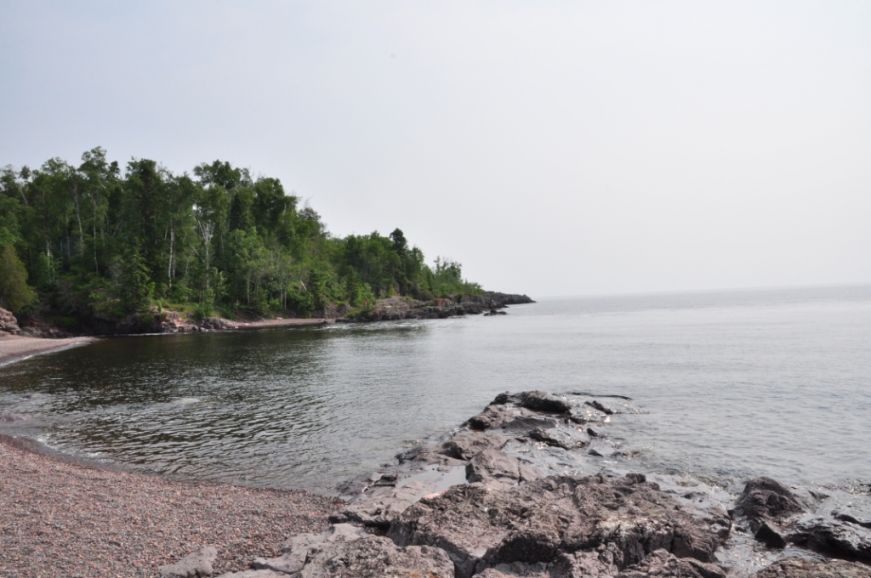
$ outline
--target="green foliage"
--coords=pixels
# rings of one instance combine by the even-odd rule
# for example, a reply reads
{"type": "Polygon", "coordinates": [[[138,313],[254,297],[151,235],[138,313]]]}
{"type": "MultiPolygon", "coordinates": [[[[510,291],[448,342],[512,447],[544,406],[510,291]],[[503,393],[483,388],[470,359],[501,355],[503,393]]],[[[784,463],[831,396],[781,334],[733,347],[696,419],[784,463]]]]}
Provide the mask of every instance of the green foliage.
{"type": "Polygon", "coordinates": [[[320,315],[339,303],[365,310],[379,298],[397,294],[425,298],[480,291],[479,286],[463,281],[459,264],[439,259],[431,269],[418,248],[411,246],[400,228],[385,236],[378,233],[334,239],[326,231],[319,214],[287,193],[277,179],[265,177],[252,178],[248,171],[218,160],[196,166],[191,175],[174,175],[151,159],[132,159],[122,171],[117,162],[109,162],[102,148],[85,151],[78,167],[53,158],[36,170],[5,168],[0,171],[0,240],[4,268],[14,272],[0,275],[7,297],[19,307],[34,303],[35,293],[26,283],[27,275],[38,292],[40,306],[47,314],[78,320],[79,324],[105,328],[127,316],[145,314],[154,303],[168,303],[205,318],[217,310],[223,313],[320,315]]]}
{"type": "Polygon", "coordinates": [[[27,272],[25,266],[19,258],[13,246],[7,244],[0,247],[0,305],[16,314],[34,302],[36,298],[36,293],[27,283],[27,272]]]}

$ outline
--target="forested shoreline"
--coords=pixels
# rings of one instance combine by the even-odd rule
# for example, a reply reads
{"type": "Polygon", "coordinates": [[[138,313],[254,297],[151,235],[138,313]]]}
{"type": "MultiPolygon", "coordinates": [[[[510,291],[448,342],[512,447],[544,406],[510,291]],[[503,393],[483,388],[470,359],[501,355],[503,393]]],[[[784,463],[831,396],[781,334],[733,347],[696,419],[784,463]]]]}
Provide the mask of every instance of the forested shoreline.
{"type": "Polygon", "coordinates": [[[287,192],[277,178],[251,176],[249,170],[221,161],[199,164],[190,173],[174,174],[151,159],[132,159],[124,168],[108,159],[102,147],[85,152],[77,166],[54,157],[37,169],[5,167],[0,174],[0,305],[27,319],[37,318],[71,331],[108,331],[122,323],[128,328],[162,310],[180,311],[198,320],[213,315],[229,317],[300,316],[335,316],[336,312],[366,313],[382,297],[405,296],[421,300],[482,293],[479,285],[463,280],[460,263],[440,258],[428,266],[420,249],[409,244],[399,227],[386,236],[376,233],[335,237],[328,233],[318,213],[287,192]]]}

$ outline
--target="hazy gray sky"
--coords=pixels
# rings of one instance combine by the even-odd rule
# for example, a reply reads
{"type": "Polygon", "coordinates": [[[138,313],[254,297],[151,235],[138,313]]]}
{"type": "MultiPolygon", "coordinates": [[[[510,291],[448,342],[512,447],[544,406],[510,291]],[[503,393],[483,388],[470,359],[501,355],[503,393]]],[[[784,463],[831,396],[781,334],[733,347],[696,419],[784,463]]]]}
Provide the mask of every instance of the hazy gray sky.
{"type": "Polygon", "coordinates": [[[397,226],[432,259],[441,254],[463,262],[466,275],[489,288],[528,292],[535,296],[871,281],[871,1],[706,2],[452,1],[169,1],[157,2],[0,0],[0,165],[37,165],[53,155],[75,162],[83,151],[98,145],[123,164],[132,157],[154,158],[176,173],[217,157],[279,179],[319,211],[333,234],[389,232],[397,226]]]}

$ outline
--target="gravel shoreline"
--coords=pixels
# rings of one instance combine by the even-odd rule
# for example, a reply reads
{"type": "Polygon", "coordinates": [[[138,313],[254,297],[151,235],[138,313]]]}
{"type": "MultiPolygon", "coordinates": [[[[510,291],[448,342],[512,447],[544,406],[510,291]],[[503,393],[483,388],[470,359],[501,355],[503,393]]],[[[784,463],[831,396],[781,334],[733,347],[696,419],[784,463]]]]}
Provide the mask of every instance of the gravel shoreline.
{"type": "Polygon", "coordinates": [[[173,481],[156,476],[91,467],[29,450],[26,442],[0,436],[0,578],[60,577],[157,577],[159,566],[174,562],[203,545],[214,545],[218,550],[216,573],[246,569],[254,556],[278,556],[286,540],[294,534],[326,530],[328,517],[343,503],[339,500],[297,491],[258,489],[237,486],[173,481]]]}

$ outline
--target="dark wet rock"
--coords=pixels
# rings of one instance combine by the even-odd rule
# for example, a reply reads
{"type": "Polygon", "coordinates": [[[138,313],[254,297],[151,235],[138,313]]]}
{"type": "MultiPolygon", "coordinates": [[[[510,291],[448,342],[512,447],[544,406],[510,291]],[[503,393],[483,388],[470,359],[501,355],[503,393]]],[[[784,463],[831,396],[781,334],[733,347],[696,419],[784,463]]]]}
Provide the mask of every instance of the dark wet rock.
{"type": "Polygon", "coordinates": [[[647,483],[641,475],[631,475],[621,478],[594,476],[583,478],[551,477],[521,484],[512,488],[492,491],[476,486],[456,486],[437,498],[422,500],[402,513],[387,533],[401,545],[435,545],[447,551],[457,566],[457,576],[464,577],[500,564],[549,562],[561,551],[574,552],[609,547],[613,553],[613,566],[620,568],[639,562],[649,553],[663,547],[682,557],[691,556],[703,561],[710,561],[720,541],[702,523],[686,514],[654,484],[647,483]]]}
{"type": "Polygon", "coordinates": [[[466,478],[468,482],[498,482],[505,481],[517,483],[542,477],[534,467],[525,464],[516,458],[494,449],[485,449],[474,456],[466,466],[466,478]]]}
{"type": "Polygon", "coordinates": [[[586,401],[585,404],[591,407],[596,410],[601,412],[607,415],[613,415],[615,412],[611,409],[605,406],[595,399],[591,401],[586,401]]]}
{"type": "Polygon", "coordinates": [[[546,416],[517,406],[501,404],[491,404],[480,413],[467,421],[465,425],[473,430],[480,431],[499,428],[507,430],[527,430],[537,427],[549,428],[558,424],[557,420],[550,416],[546,416]]]}
{"type": "Polygon", "coordinates": [[[763,522],[770,521],[780,521],[790,516],[804,511],[804,507],[792,491],[782,484],[770,478],[760,477],[747,482],[743,491],[731,513],[735,516],[741,516],[746,517],[754,534],[758,531],[763,522]]]}
{"type": "Polygon", "coordinates": [[[617,578],[645,578],[649,577],[688,578],[725,578],[726,573],[722,567],[712,563],[705,563],[692,558],[680,558],[662,549],[654,552],[639,563],[619,573],[617,578]]]}
{"type": "Polygon", "coordinates": [[[445,455],[456,459],[465,460],[469,460],[477,454],[486,449],[501,449],[505,444],[507,440],[502,436],[485,432],[460,431],[443,444],[440,451],[445,455]]]}
{"type": "Polygon", "coordinates": [[[503,393],[498,395],[490,405],[496,405],[513,404],[520,407],[539,412],[558,414],[570,414],[572,407],[566,398],[536,390],[513,394],[503,393]]]}
{"type": "Polygon", "coordinates": [[[601,453],[594,449],[589,449],[587,453],[592,456],[597,457],[604,457],[601,453]]]}
{"type": "Polygon", "coordinates": [[[403,548],[386,538],[377,536],[367,536],[359,540],[333,542],[310,556],[300,574],[300,578],[404,578],[414,576],[429,578],[448,578],[454,576],[454,566],[447,554],[442,550],[428,546],[411,546],[403,548]]]}
{"type": "Polygon", "coordinates": [[[814,518],[799,523],[795,532],[787,538],[790,542],[832,557],[871,563],[871,530],[860,525],[835,519],[814,518]]]}
{"type": "Polygon", "coordinates": [[[600,434],[595,430],[592,428],[587,427],[589,428],[586,429],[587,434],[591,437],[599,437],[600,434]]]}
{"type": "Polygon", "coordinates": [[[214,563],[217,558],[217,549],[213,546],[206,546],[186,556],[175,563],[159,567],[159,571],[161,578],[194,578],[211,576],[213,572],[213,567],[214,563]]]}
{"type": "Polygon", "coordinates": [[[801,558],[789,558],[776,562],[754,575],[754,578],[871,578],[871,567],[861,564],[837,560],[812,560],[801,558]]]}
{"type": "Polygon", "coordinates": [[[571,404],[564,398],[558,397],[554,395],[539,391],[531,391],[518,394],[519,406],[535,411],[562,414],[567,414],[571,412],[571,404]]]}
{"type": "Polygon", "coordinates": [[[559,429],[555,428],[546,429],[542,428],[536,428],[529,431],[528,436],[532,440],[540,442],[552,447],[557,447],[569,450],[585,447],[588,442],[586,438],[578,434],[578,432],[564,428],[559,429]]]}
{"type": "Polygon", "coordinates": [[[754,534],[754,538],[771,548],[782,548],[786,547],[787,543],[782,530],[773,524],[763,520],[754,534]]]}

